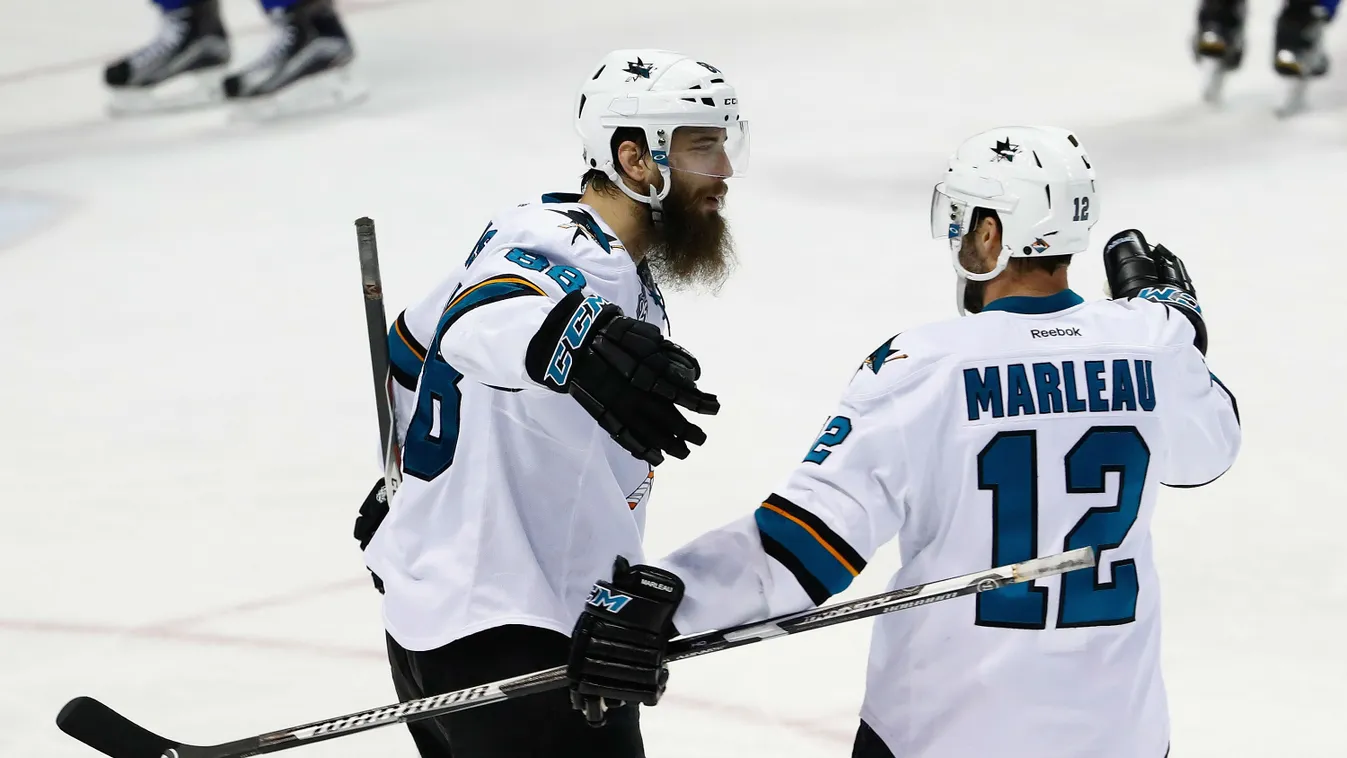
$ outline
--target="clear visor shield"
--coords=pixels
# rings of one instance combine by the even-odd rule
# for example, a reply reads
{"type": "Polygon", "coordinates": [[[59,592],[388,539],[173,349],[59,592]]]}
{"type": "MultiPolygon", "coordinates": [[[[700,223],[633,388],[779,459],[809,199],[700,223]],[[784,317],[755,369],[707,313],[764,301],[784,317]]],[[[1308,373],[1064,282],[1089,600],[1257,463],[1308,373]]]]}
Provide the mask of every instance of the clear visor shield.
{"type": "Polygon", "coordinates": [[[975,208],[967,202],[950,197],[943,190],[943,183],[934,188],[931,204],[930,219],[932,237],[939,239],[946,239],[950,248],[951,261],[961,280],[986,281],[998,276],[1005,268],[1009,260],[1008,250],[1003,247],[994,263],[980,262],[972,249],[965,254],[962,250],[963,240],[971,230],[975,208]]]}
{"type": "Polygon", "coordinates": [[[739,121],[728,127],[681,127],[675,130],[669,152],[663,154],[655,152],[656,161],[675,171],[723,179],[745,175],[748,169],[750,154],[749,125],[747,121],[739,121]]]}
{"type": "Polygon", "coordinates": [[[970,207],[968,203],[952,198],[943,191],[943,184],[939,184],[934,188],[931,202],[930,217],[931,231],[933,238],[948,240],[952,250],[957,251],[963,237],[968,231],[967,226],[970,220],[970,207]]]}

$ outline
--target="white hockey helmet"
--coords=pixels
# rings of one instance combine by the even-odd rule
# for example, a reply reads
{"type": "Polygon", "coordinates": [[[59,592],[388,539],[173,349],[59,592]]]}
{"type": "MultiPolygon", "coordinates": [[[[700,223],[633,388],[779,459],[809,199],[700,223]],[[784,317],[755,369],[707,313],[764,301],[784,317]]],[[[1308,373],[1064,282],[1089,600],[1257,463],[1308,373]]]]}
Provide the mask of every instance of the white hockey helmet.
{"type": "Polygon", "coordinates": [[[1095,187],[1095,172],[1083,147],[1070,131],[1054,127],[1012,126],[985,131],[965,141],[951,157],[946,178],[935,187],[931,208],[931,230],[934,237],[948,239],[961,290],[965,280],[986,281],[1000,275],[1012,257],[1043,257],[1086,252],[1090,231],[1097,220],[1099,207],[1095,187]],[[1001,223],[1003,248],[992,271],[970,273],[959,260],[962,238],[971,231],[975,212],[979,208],[995,211],[1001,223]]]}
{"type": "Polygon", "coordinates": [[[749,154],[748,122],[741,117],[736,92],[719,69],[677,52],[653,49],[614,50],[601,60],[577,94],[574,111],[576,128],[583,142],[586,169],[602,170],[621,190],[634,200],[652,205],[656,212],[672,187],[671,170],[725,178],[746,172],[749,154]],[[620,178],[613,161],[611,141],[615,131],[622,127],[637,127],[644,132],[650,152],[663,178],[663,187],[644,196],[631,190],[620,178]],[[724,153],[669,157],[675,129],[682,127],[725,128],[724,153]]]}

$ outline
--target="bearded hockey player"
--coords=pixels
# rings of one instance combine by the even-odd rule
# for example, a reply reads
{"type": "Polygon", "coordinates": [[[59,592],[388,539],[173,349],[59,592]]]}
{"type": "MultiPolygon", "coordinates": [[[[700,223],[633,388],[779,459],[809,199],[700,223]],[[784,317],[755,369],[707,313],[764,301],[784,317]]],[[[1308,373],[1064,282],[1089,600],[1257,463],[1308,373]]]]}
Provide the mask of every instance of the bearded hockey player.
{"type": "Polygon", "coordinates": [[[664,652],[670,635],[702,632],[811,608],[845,589],[879,547],[897,537],[903,565],[889,586],[895,589],[1087,546],[1096,552],[1098,567],[876,618],[866,691],[853,755],[859,758],[1079,758],[1163,758],[1169,747],[1169,715],[1160,665],[1160,595],[1150,530],[1160,488],[1205,486],[1231,467],[1242,440],[1234,398],[1206,367],[1207,327],[1186,269],[1176,256],[1130,229],[1111,238],[1103,255],[1113,298],[1087,303],[1067,286],[1071,256],[1085,252],[1099,211],[1094,169],[1075,135],[1057,128],[1007,127],[977,135],[959,147],[932,199],[931,231],[950,244],[963,318],[920,326],[885,341],[858,368],[840,403],[789,478],[752,514],[699,538],[652,566],[620,566],[616,580],[601,580],[574,631],[569,668],[576,705],[601,722],[607,700],[656,703],[665,683],[664,652]]]}
{"type": "MultiPolygon", "coordinates": [[[[741,119],[736,92],[718,68],[678,53],[658,50],[617,50],[587,72],[571,112],[584,147],[583,195],[555,193],[495,215],[467,256],[423,299],[397,316],[389,337],[402,456],[402,483],[385,509],[381,482],[369,495],[355,529],[369,567],[383,587],[383,613],[395,683],[402,700],[420,698],[564,664],[570,631],[585,604],[594,576],[610,570],[614,554],[639,555],[654,469],[668,455],[684,459],[706,436],[680,412],[717,413],[717,398],[698,389],[699,363],[669,339],[666,305],[658,283],[715,285],[723,279],[733,251],[722,210],[730,177],[742,173],[747,155],[747,122],[741,119]]],[[[636,707],[621,709],[602,730],[588,727],[562,690],[408,725],[424,758],[484,758],[544,756],[640,757],[643,751],[636,707]]]]}

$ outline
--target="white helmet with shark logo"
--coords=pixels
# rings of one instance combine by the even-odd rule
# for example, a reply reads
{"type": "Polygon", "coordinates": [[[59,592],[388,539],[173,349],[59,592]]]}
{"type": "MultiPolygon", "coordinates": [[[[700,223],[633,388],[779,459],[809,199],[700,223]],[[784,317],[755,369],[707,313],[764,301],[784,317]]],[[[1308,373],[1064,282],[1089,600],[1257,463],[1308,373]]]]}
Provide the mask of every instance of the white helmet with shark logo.
{"type": "Polygon", "coordinates": [[[573,111],[577,130],[583,142],[586,168],[603,171],[621,190],[636,201],[650,204],[657,212],[671,187],[671,170],[725,178],[745,173],[748,156],[748,122],[741,117],[736,92],[720,69],[677,52],[650,49],[612,51],[600,61],[578,92],[573,111]],[[621,181],[613,160],[611,140],[616,129],[623,127],[641,128],[664,181],[659,191],[652,186],[649,195],[636,194],[621,181]],[[674,131],[680,127],[725,128],[724,156],[669,158],[674,131]]]}
{"type": "Polygon", "coordinates": [[[1001,274],[1012,257],[1039,257],[1072,254],[1086,251],[1099,209],[1095,187],[1095,172],[1083,147],[1070,131],[1054,127],[1012,126],[986,131],[965,141],[950,158],[948,174],[934,189],[931,208],[931,230],[934,237],[948,240],[961,286],[964,280],[987,281],[1001,274]],[[969,272],[958,259],[962,238],[971,231],[977,208],[995,211],[1001,223],[1003,247],[995,267],[987,272],[969,272]]]}

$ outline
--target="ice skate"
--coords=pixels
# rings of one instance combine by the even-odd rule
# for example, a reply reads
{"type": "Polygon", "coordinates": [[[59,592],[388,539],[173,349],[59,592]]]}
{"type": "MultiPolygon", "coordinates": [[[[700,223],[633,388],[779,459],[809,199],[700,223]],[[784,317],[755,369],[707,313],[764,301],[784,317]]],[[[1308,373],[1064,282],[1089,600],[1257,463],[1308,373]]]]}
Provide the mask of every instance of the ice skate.
{"type": "Polygon", "coordinates": [[[1220,102],[1226,77],[1229,73],[1238,69],[1241,64],[1245,46],[1244,25],[1246,13],[1246,0],[1204,0],[1199,9],[1198,28],[1193,39],[1193,53],[1205,72],[1202,96],[1204,101],[1215,104],[1220,102]]]}
{"type": "Polygon", "coordinates": [[[1278,116],[1285,117],[1297,114],[1306,108],[1308,87],[1311,80],[1325,75],[1329,69],[1329,59],[1322,45],[1323,30],[1328,20],[1327,11],[1315,0],[1287,0],[1277,22],[1275,45],[1274,71],[1287,80],[1288,87],[1286,99],[1278,111],[1278,116]]]}
{"type": "Polygon", "coordinates": [[[218,0],[199,0],[180,9],[164,12],[158,34],[147,46],[105,67],[104,78],[113,95],[107,109],[112,115],[121,116],[166,112],[200,107],[222,101],[221,85],[230,56],[230,45],[219,15],[218,0]]]}
{"type": "Polygon", "coordinates": [[[329,0],[305,0],[292,7],[273,11],[272,16],[275,34],[272,44],[263,56],[239,72],[226,78],[223,83],[223,94],[233,108],[232,118],[246,120],[266,120],[340,107],[357,101],[365,95],[364,87],[352,76],[353,47],[329,0]]]}

